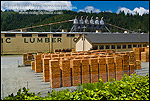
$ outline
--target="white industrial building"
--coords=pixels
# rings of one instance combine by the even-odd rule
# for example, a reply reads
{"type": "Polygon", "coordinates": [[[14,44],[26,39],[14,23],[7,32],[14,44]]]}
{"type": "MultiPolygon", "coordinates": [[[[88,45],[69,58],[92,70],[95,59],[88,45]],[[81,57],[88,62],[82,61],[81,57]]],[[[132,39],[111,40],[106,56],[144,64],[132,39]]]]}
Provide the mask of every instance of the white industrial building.
{"type": "Polygon", "coordinates": [[[130,51],[133,49],[131,48],[138,47],[145,47],[149,46],[149,34],[145,33],[146,34],[137,34],[121,33],[100,33],[94,34],[90,33],[88,34],[84,34],[79,37],[76,41],[75,48],[76,51],[87,51],[92,49],[97,50],[107,50],[124,51],[130,51]]]}

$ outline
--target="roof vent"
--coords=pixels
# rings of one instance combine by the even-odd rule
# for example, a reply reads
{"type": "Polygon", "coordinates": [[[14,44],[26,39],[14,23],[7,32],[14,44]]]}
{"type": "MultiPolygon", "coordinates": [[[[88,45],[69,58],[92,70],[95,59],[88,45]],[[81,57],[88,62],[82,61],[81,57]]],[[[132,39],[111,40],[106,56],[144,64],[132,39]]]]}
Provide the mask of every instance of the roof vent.
{"type": "Polygon", "coordinates": [[[101,30],[96,30],[96,33],[101,32],[101,30]]]}
{"type": "Polygon", "coordinates": [[[124,31],[124,33],[128,33],[128,31],[124,31]]]}
{"type": "Polygon", "coordinates": [[[62,32],[67,32],[67,30],[66,29],[62,29],[62,32]]]}

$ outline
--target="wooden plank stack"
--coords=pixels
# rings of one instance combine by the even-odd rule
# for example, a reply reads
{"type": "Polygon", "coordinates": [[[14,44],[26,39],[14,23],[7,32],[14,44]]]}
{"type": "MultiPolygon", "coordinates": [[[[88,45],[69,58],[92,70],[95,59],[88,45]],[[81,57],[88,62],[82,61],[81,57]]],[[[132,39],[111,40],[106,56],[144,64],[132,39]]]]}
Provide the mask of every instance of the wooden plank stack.
{"type": "Polygon", "coordinates": [[[66,56],[71,56],[71,53],[66,53],[65,56],[68,57],[66,56]]]}
{"type": "Polygon", "coordinates": [[[99,60],[99,78],[102,79],[102,82],[107,82],[107,78],[106,71],[107,73],[106,66],[106,58],[104,57],[100,57],[99,60]]]}
{"type": "Polygon", "coordinates": [[[145,47],[144,50],[144,52],[141,52],[141,61],[144,62],[149,62],[149,47],[145,47]]]}
{"type": "Polygon", "coordinates": [[[43,73],[43,64],[42,66],[43,62],[43,59],[45,54],[43,54],[45,53],[41,54],[41,60],[42,70],[41,70],[43,73]]]}
{"type": "MultiPolygon", "coordinates": [[[[77,86],[77,84],[89,83],[98,82],[98,79],[101,78],[103,83],[104,82],[109,81],[111,77],[117,80],[121,80],[123,73],[130,75],[133,73],[135,73],[134,70],[139,68],[140,70],[141,66],[141,61],[136,60],[136,63],[135,60],[135,54],[133,51],[125,52],[116,52],[110,50],[108,55],[106,51],[97,51],[91,50],[93,51],[78,52],[74,53],[70,52],[59,52],[51,54],[49,53],[39,53],[36,55],[34,55],[34,61],[32,61],[31,67],[32,71],[34,68],[36,73],[41,73],[43,69],[43,78],[44,82],[50,82],[50,87],[53,88],[66,87],[73,86],[77,86]],[[91,55],[94,54],[96,55],[91,55]]],[[[25,55],[23,59],[25,59],[29,58],[25,55]]]]}
{"type": "Polygon", "coordinates": [[[33,61],[31,61],[31,70],[35,70],[35,62],[33,61]]]}
{"type": "Polygon", "coordinates": [[[149,47],[145,47],[144,50],[144,51],[149,53],[149,47]]]}
{"type": "Polygon", "coordinates": [[[71,71],[70,64],[70,60],[62,60],[61,63],[62,77],[62,83],[63,87],[70,87],[71,85],[71,71]]]}
{"type": "Polygon", "coordinates": [[[98,82],[98,60],[99,62],[98,58],[91,58],[90,61],[90,65],[91,79],[91,83],[98,82]]]}
{"type": "Polygon", "coordinates": [[[124,65],[122,65],[123,69],[123,74],[125,74],[129,75],[129,56],[126,54],[120,54],[122,57],[122,62],[123,60],[122,64],[124,65]]]}
{"type": "Polygon", "coordinates": [[[60,70],[59,65],[59,61],[57,60],[49,60],[49,65],[50,69],[49,67],[50,75],[50,87],[53,88],[60,88],[61,81],[60,70]]]}
{"type": "Polygon", "coordinates": [[[42,71],[42,64],[41,55],[34,55],[35,63],[35,73],[41,73],[42,71]]]}
{"type": "Polygon", "coordinates": [[[136,60],[136,69],[141,69],[141,61],[140,60],[136,60]]]}
{"type": "Polygon", "coordinates": [[[72,84],[73,86],[77,86],[77,84],[81,84],[81,59],[74,59],[70,61],[72,62],[71,63],[72,67],[71,65],[72,69],[72,84]]]}
{"type": "Polygon", "coordinates": [[[50,77],[49,66],[49,62],[50,58],[45,58],[41,59],[43,60],[43,78],[44,82],[49,82],[50,81],[50,77]]]}
{"type": "Polygon", "coordinates": [[[23,56],[23,64],[26,65],[27,63],[27,53],[24,53],[23,56]]]}
{"type": "Polygon", "coordinates": [[[64,54],[59,54],[59,57],[64,57],[66,55],[64,54]]]}
{"type": "Polygon", "coordinates": [[[137,47],[139,48],[133,48],[134,53],[135,51],[136,60],[141,60],[141,52],[145,51],[144,50],[144,48],[140,47],[141,48],[137,47]]]}
{"type": "Polygon", "coordinates": [[[82,84],[85,83],[89,83],[90,82],[89,79],[90,81],[89,77],[90,79],[89,72],[89,59],[82,59],[82,84]]]}
{"type": "Polygon", "coordinates": [[[144,62],[149,62],[149,56],[147,52],[141,52],[141,61],[144,62]]]}
{"type": "Polygon", "coordinates": [[[58,57],[60,56],[57,54],[51,54],[51,58],[58,57]]]}
{"type": "Polygon", "coordinates": [[[122,76],[122,57],[120,56],[115,56],[114,58],[115,66],[116,76],[116,80],[121,80],[122,76]]]}
{"type": "Polygon", "coordinates": [[[133,64],[136,65],[136,61],[135,52],[134,51],[130,51],[125,53],[129,56],[129,64],[133,64]]]}
{"type": "Polygon", "coordinates": [[[108,80],[109,82],[111,78],[114,78],[115,80],[115,69],[114,58],[112,57],[106,57],[107,70],[108,76],[108,80]]]}
{"type": "Polygon", "coordinates": [[[30,52],[27,53],[28,60],[32,60],[32,53],[30,52]]]}
{"type": "Polygon", "coordinates": [[[130,72],[130,76],[132,74],[136,74],[136,65],[134,64],[129,64],[130,72]]]}
{"type": "Polygon", "coordinates": [[[46,54],[45,53],[44,58],[51,58],[51,54],[46,54]]]}

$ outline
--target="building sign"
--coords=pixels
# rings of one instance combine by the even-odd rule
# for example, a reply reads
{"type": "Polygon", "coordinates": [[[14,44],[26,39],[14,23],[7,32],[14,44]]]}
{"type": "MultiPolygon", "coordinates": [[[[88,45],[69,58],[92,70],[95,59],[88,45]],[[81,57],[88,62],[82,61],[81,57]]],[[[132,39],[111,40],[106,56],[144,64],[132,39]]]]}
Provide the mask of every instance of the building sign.
{"type": "Polygon", "coordinates": [[[3,38],[1,38],[1,42],[2,44],[5,40],[6,43],[11,43],[11,38],[6,38],[4,41],[3,38]]]}
{"type": "MultiPolygon", "coordinates": [[[[61,43],[63,39],[61,38],[23,38],[23,42],[26,43],[51,43],[49,42],[56,43],[61,43]]],[[[5,43],[4,42],[8,43],[12,43],[12,42],[11,38],[7,38],[5,39],[1,38],[1,43],[5,43]]],[[[73,38],[72,40],[74,43],[77,39],[78,38],[73,38]]]]}

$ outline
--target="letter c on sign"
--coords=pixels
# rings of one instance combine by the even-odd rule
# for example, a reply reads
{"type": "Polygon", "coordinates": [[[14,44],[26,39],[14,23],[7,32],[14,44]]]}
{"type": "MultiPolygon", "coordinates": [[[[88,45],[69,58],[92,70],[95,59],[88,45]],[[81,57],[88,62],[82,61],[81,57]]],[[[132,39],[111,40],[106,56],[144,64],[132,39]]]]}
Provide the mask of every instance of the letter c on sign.
{"type": "Polygon", "coordinates": [[[73,41],[76,42],[77,38],[74,38],[73,41]]]}
{"type": "Polygon", "coordinates": [[[7,41],[11,39],[12,38],[7,38],[6,41],[6,43],[11,43],[11,41],[7,41]]]}

